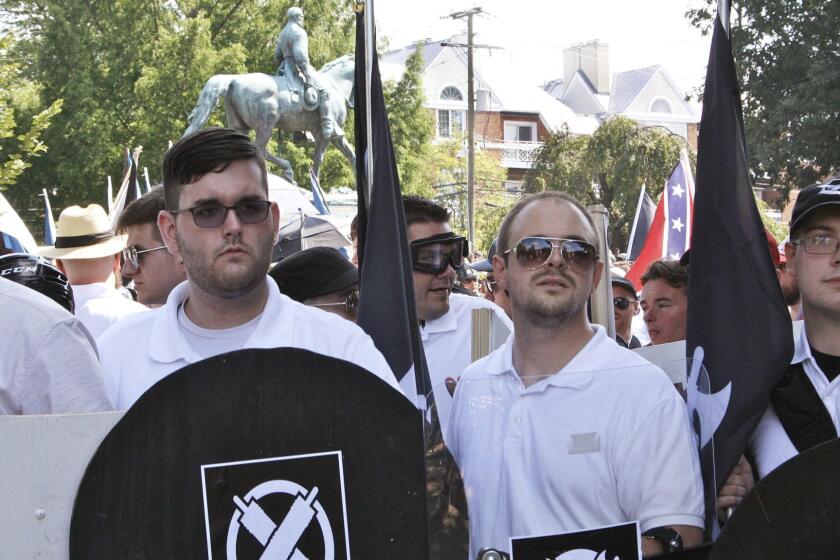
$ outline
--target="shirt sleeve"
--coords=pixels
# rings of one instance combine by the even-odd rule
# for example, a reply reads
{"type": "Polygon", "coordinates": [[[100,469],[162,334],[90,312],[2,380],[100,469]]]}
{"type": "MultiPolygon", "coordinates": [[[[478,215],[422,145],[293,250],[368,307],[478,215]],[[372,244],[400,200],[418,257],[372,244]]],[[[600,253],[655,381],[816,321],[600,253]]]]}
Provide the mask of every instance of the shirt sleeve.
{"type": "Polygon", "coordinates": [[[685,525],[703,527],[704,512],[703,487],[699,464],[698,454],[691,431],[685,406],[680,396],[676,393],[657,404],[619,446],[616,471],[619,501],[622,509],[630,519],[638,519],[642,532],[655,527],[673,525],[685,525]]]}
{"type": "Polygon", "coordinates": [[[796,447],[792,443],[772,406],[768,406],[757,427],[750,441],[750,447],[755,458],[757,473],[759,478],[763,478],[783,463],[798,454],[796,447]]]}
{"type": "Polygon", "coordinates": [[[402,394],[404,394],[395,376],[383,355],[379,351],[375,346],[371,338],[366,334],[362,333],[354,349],[352,362],[369,371],[386,382],[402,394]]]}
{"type": "Polygon", "coordinates": [[[31,358],[26,365],[21,396],[23,414],[77,413],[114,410],[107,394],[93,341],[86,330],[77,319],[71,318],[53,325],[33,350],[31,358]]]}

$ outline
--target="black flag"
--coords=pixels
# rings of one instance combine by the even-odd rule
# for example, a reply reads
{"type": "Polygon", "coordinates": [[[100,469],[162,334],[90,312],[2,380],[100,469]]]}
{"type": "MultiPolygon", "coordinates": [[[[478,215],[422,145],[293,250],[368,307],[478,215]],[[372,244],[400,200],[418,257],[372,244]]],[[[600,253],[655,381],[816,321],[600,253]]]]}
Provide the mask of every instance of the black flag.
{"type": "Polygon", "coordinates": [[[364,14],[360,12],[357,16],[354,90],[356,167],[358,198],[358,247],[360,278],[360,303],[357,322],[371,337],[388,362],[405,393],[413,402],[424,403],[431,389],[415,308],[412,270],[399,181],[384,100],[377,56],[373,52],[370,85],[371,136],[373,145],[368,146],[366,90],[365,29],[364,14]],[[372,153],[374,185],[367,185],[366,156],[369,149],[372,153]],[[368,190],[370,194],[369,206],[366,201],[368,190]]]}
{"type": "MultiPolygon", "coordinates": [[[[714,401],[719,405],[717,418],[701,417],[701,457],[706,495],[707,527],[714,517],[714,503],[717,492],[738,461],[769,402],[771,389],[789,364],[793,351],[791,322],[771,259],[767,241],[750,183],[740,93],[729,36],[720,19],[728,20],[728,3],[721,3],[727,7],[716,18],[705,85],[698,149],[694,221],[691,245],[686,350],[689,358],[701,351],[710,382],[710,395],[699,395],[700,401],[714,401]],[[714,449],[707,442],[714,433],[714,449]]],[[[689,383],[689,391],[697,389],[695,380],[689,383]]]]}
{"type": "Polygon", "coordinates": [[[653,222],[656,206],[647,194],[645,186],[643,184],[640,194],[629,240],[626,260],[631,261],[635,261],[639,256],[645,243],[649,231],[653,222]]]}

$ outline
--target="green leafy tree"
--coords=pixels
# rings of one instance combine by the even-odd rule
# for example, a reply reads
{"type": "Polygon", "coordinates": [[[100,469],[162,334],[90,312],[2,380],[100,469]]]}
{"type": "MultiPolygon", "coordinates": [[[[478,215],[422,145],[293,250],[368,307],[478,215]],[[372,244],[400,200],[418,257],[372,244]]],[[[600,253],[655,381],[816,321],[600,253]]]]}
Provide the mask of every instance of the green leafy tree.
{"type": "Polygon", "coordinates": [[[431,113],[424,107],[425,99],[422,82],[424,67],[422,49],[416,48],[406,60],[404,72],[399,82],[386,82],[383,87],[393,145],[402,191],[407,194],[429,194],[431,185],[428,169],[428,164],[432,151],[431,141],[434,130],[434,123],[431,113]]]}
{"type": "Polygon", "coordinates": [[[31,160],[47,151],[47,146],[41,139],[42,134],[49,126],[51,121],[61,110],[62,100],[56,100],[48,107],[41,109],[39,98],[39,89],[37,85],[23,78],[20,71],[20,65],[12,60],[14,37],[9,34],[0,35],[0,191],[15,184],[23,172],[32,165],[31,160]]]}
{"type": "MultiPolygon", "coordinates": [[[[840,170],[840,36],[837,32],[840,21],[840,4],[834,0],[732,0],[731,32],[733,52],[742,86],[744,117],[751,173],[756,177],[789,187],[805,186],[840,170]]],[[[716,15],[717,2],[710,0],[694,0],[694,7],[686,13],[691,23],[705,32],[709,31],[716,15]]]]}
{"type": "Polygon", "coordinates": [[[651,197],[655,200],[660,194],[667,178],[678,161],[681,148],[685,145],[684,141],[672,133],[657,127],[643,127],[625,117],[616,117],[606,121],[589,137],[582,136],[574,137],[565,129],[552,135],[539,150],[533,167],[526,176],[525,190],[531,193],[551,189],[567,192],[586,205],[602,204],[607,210],[609,219],[610,245],[615,254],[621,251],[627,244],[641,186],[645,184],[651,197]]]}

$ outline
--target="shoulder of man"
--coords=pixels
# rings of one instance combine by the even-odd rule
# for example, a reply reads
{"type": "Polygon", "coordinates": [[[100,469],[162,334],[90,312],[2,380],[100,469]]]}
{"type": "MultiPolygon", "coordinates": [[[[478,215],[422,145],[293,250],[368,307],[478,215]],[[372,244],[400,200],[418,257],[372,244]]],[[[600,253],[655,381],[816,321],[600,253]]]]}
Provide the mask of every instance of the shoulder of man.
{"type": "Polygon", "coordinates": [[[119,352],[123,352],[132,345],[132,341],[148,337],[154,327],[155,319],[164,313],[164,307],[152,309],[147,308],[142,312],[130,314],[119,319],[104,331],[96,340],[101,356],[112,349],[119,352]]]}
{"type": "Polygon", "coordinates": [[[482,297],[466,295],[467,294],[452,293],[450,296],[450,309],[456,313],[463,313],[470,312],[474,309],[491,309],[497,315],[504,318],[505,320],[509,320],[503,309],[493,302],[482,297]]]}

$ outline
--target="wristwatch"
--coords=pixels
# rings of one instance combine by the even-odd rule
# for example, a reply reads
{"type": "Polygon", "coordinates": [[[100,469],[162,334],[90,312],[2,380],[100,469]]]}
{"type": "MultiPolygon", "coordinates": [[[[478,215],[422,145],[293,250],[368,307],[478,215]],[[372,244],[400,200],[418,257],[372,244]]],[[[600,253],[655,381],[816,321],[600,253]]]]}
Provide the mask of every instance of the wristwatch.
{"type": "Polygon", "coordinates": [[[683,542],[680,534],[676,531],[668,527],[656,527],[642,533],[642,538],[657,540],[662,543],[664,549],[664,553],[668,554],[684,550],[683,549],[683,542]]]}

